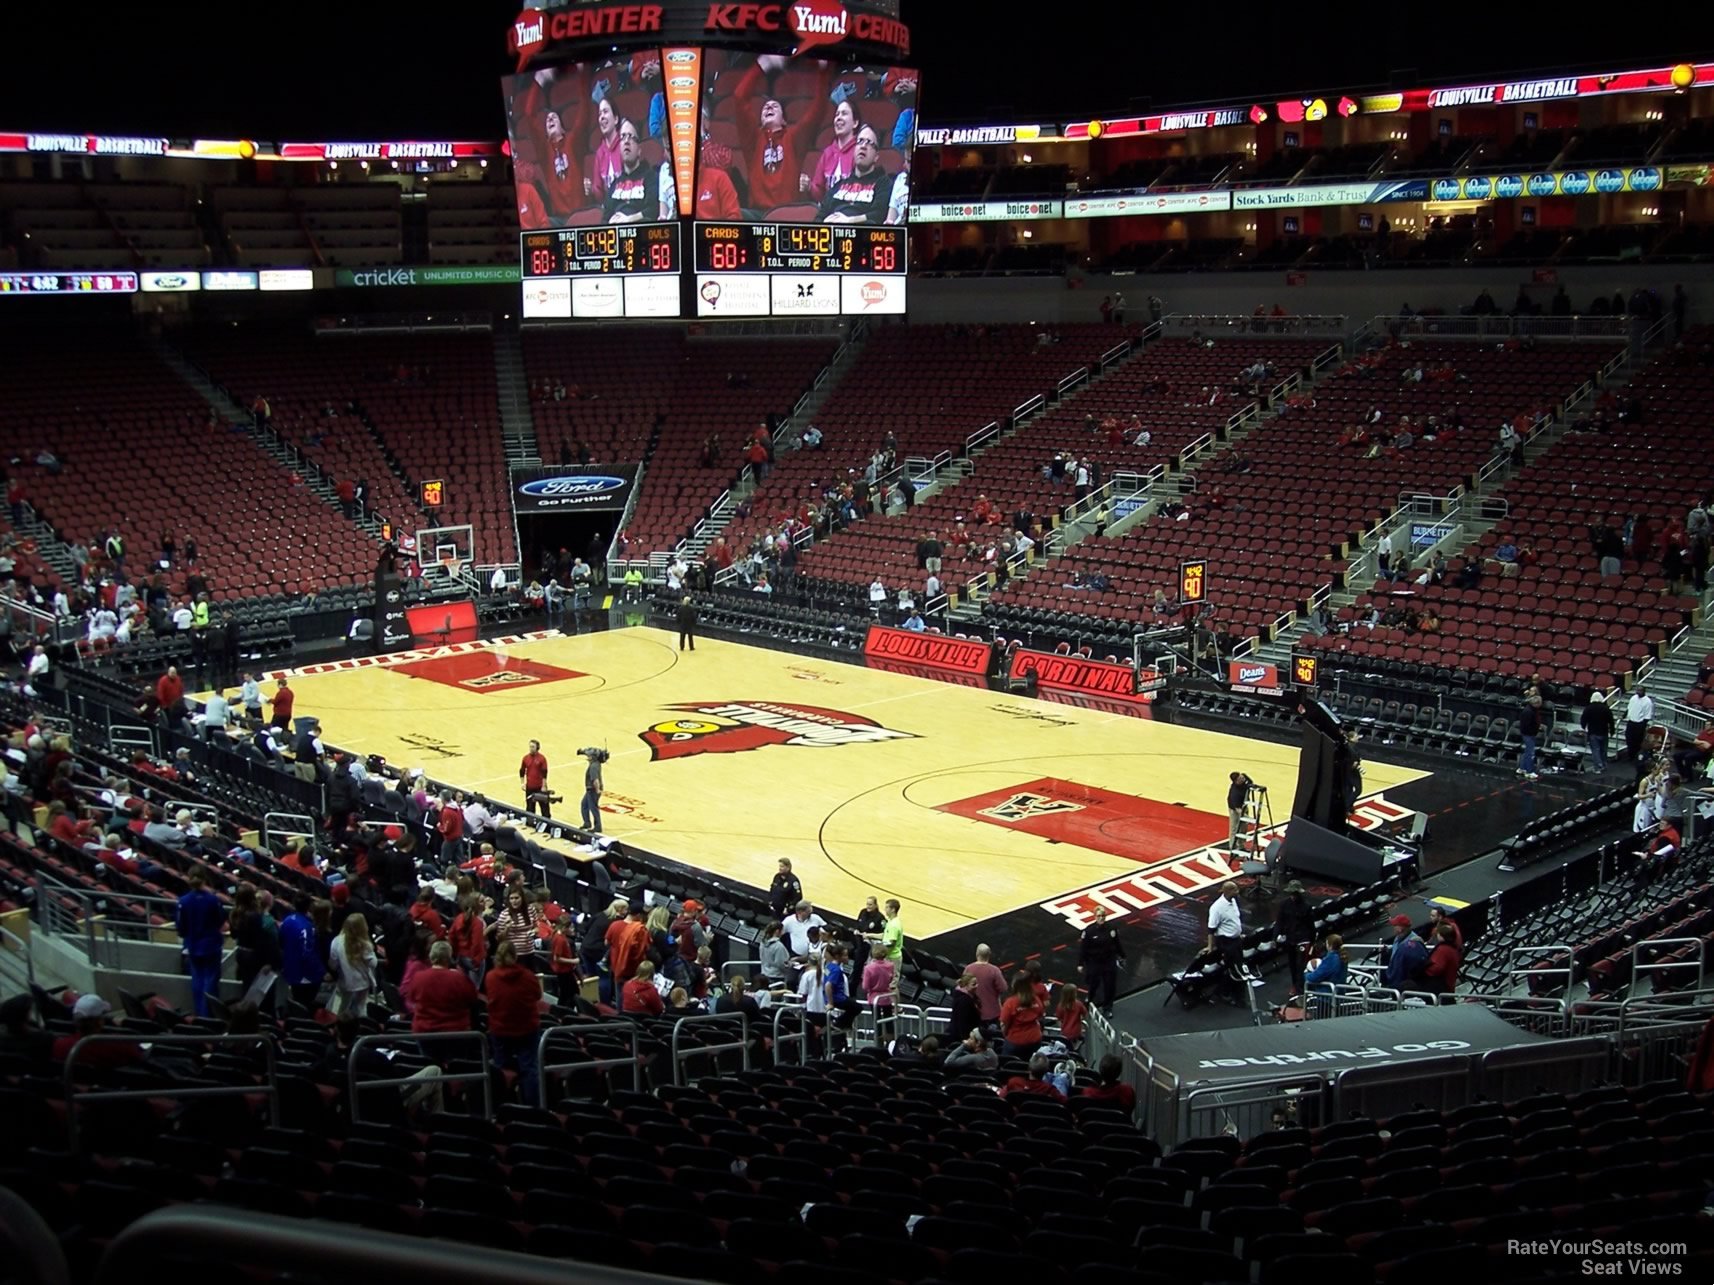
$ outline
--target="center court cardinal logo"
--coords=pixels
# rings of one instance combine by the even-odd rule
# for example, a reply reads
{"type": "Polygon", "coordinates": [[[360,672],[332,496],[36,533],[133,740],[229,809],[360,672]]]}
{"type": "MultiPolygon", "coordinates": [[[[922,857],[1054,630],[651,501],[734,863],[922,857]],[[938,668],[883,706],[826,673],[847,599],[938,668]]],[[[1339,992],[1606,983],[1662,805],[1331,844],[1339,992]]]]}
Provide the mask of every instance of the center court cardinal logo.
{"type": "Polygon", "coordinates": [[[889,729],[860,716],[823,708],[785,702],[678,703],[665,708],[690,716],[661,722],[639,734],[656,762],[708,753],[734,753],[777,745],[823,747],[867,744],[914,738],[914,734],[889,729]]]}

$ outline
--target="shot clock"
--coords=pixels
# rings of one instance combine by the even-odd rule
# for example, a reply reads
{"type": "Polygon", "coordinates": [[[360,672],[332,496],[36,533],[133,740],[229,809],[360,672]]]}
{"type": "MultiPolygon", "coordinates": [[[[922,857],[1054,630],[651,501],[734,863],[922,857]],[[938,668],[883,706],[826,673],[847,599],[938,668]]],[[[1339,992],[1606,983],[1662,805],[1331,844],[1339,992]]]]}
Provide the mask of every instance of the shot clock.
{"type": "Polygon", "coordinates": [[[875,227],[863,225],[713,223],[699,222],[694,225],[695,269],[698,273],[811,273],[904,274],[908,266],[903,228],[889,226],[875,227]]]}

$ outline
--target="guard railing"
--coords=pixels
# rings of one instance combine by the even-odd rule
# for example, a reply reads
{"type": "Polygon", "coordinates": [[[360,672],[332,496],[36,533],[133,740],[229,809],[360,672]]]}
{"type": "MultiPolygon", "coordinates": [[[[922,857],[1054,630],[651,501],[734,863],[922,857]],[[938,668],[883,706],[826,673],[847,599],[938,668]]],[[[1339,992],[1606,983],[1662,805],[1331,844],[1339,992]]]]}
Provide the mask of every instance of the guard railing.
{"type": "Polygon", "coordinates": [[[480,1082],[483,1086],[484,1115],[489,1119],[495,1115],[493,1077],[488,1065],[486,1037],[479,1031],[450,1031],[426,1033],[384,1033],[362,1036],[352,1044],[347,1065],[348,1109],[352,1123],[360,1123],[363,1094],[381,1088],[430,1088],[450,1084],[480,1082]],[[465,1045],[473,1048],[479,1069],[459,1072],[448,1071],[424,1055],[429,1065],[404,1076],[361,1078],[359,1067],[359,1056],[370,1048],[388,1047],[397,1048],[411,1045],[424,1046],[465,1045]]]}
{"type": "Polygon", "coordinates": [[[74,1153],[79,1145],[79,1108],[90,1103],[163,1099],[176,1100],[223,1097],[244,1099],[261,1093],[268,1101],[270,1125],[280,1125],[280,1099],[274,1039],[266,1034],[161,1035],[150,1032],[146,1037],[134,1034],[106,1033],[82,1036],[68,1052],[63,1071],[68,1145],[74,1153]],[[96,1045],[147,1044],[151,1050],[166,1048],[202,1048],[210,1046],[260,1046],[265,1052],[265,1071],[261,1083],[224,1084],[178,1083],[166,1079],[147,1087],[128,1089],[80,1088],[75,1077],[81,1053],[96,1045]]]}

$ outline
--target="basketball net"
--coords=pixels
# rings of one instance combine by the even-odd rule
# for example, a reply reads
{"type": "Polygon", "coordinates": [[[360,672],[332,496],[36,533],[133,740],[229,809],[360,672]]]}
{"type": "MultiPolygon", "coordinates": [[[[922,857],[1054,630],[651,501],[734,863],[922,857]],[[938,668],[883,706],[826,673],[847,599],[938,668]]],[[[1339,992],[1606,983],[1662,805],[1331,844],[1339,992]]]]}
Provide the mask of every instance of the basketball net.
{"type": "Polygon", "coordinates": [[[439,562],[448,579],[457,579],[463,564],[462,559],[455,553],[442,553],[439,557],[439,562]]]}

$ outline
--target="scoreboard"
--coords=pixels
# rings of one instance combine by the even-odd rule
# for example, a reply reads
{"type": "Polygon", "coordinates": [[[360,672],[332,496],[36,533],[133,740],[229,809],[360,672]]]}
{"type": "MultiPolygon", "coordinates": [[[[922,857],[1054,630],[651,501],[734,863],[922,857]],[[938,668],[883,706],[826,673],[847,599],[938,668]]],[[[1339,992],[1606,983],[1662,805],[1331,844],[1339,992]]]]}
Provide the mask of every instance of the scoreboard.
{"type": "Polygon", "coordinates": [[[718,272],[905,273],[907,261],[906,241],[900,228],[857,225],[699,223],[695,225],[696,270],[700,273],[718,272]]]}
{"type": "Polygon", "coordinates": [[[676,318],[682,315],[680,227],[676,222],[571,228],[521,233],[520,244],[524,318],[552,319],[676,318]]]}
{"type": "Polygon", "coordinates": [[[890,225],[698,222],[694,224],[693,249],[697,315],[704,318],[862,315],[905,312],[908,241],[904,227],[890,225]]]}
{"type": "Polygon", "coordinates": [[[129,294],[138,291],[138,276],[134,271],[113,272],[46,272],[0,273],[0,294],[22,294],[39,295],[100,293],[107,294],[129,294]]]}
{"type": "Polygon", "coordinates": [[[671,224],[625,225],[521,233],[522,274],[527,278],[579,275],[585,273],[678,273],[681,266],[679,225],[671,224]]]}

